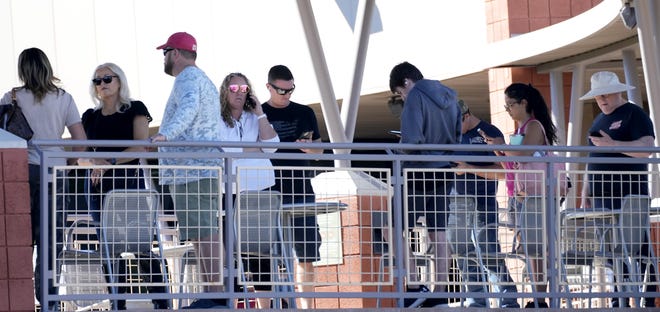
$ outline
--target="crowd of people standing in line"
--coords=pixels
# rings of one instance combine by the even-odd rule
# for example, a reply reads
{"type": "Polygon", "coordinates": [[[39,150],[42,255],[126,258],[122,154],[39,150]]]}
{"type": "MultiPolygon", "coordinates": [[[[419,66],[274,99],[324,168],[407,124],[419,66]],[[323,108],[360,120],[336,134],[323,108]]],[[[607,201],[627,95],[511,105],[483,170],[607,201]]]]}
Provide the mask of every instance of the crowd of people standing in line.
{"type": "MultiPolygon", "coordinates": [[[[18,102],[34,132],[34,139],[61,139],[65,126],[74,140],[148,140],[152,142],[201,141],[288,142],[321,142],[321,137],[315,115],[311,108],[289,100],[296,86],[291,71],[284,65],[273,66],[268,73],[269,100],[260,104],[247,77],[240,73],[229,73],[218,88],[196,64],[197,44],[193,35],[180,31],[156,48],[164,53],[164,73],[175,77],[158,133],[149,137],[150,114],[146,104],[131,98],[127,78],[122,69],[114,63],[100,64],[93,72],[89,90],[95,105],[80,117],[74,98],[60,87],[45,53],[37,48],[24,49],[18,60],[19,78],[24,84],[15,90],[18,102]]],[[[457,92],[437,81],[426,79],[414,65],[404,62],[395,66],[390,73],[390,90],[404,99],[401,121],[401,143],[424,144],[507,144],[501,131],[472,114],[467,104],[459,101],[457,92]]],[[[450,211],[448,196],[451,192],[479,195],[479,219],[489,223],[494,217],[496,181],[503,178],[506,182],[510,209],[515,212],[524,210],[512,176],[496,177],[477,175],[464,177],[459,173],[412,173],[409,179],[410,223],[425,217],[435,258],[435,280],[447,280],[452,243],[446,230],[450,211]],[[467,179],[480,181],[475,186],[461,182],[467,179]]],[[[200,262],[200,270],[210,284],[206,292],[222,292],[219,263],[221,242],[217,218],[221,192],[217,188],[217,171],[202,169],[183,175],[175,169],[165,168],[160,171],[159,183],[169,189],[181,230],[181,239],[192,241],[200,262]],[[201,214],[207,217],[192,218],[201,214]]],[[[593,146],[652,146],[654,137],[652,121],[640,107],[624,99],[621,93],[633,87],[621,83],[613,72],[598,72],[591,77],[592,89],[580,99],[595,99],[601,111],[589,130],[588,143],[593,146]]],[[[508,144],[549,145],[557,143],[556,128],[549,115],[547,104],[538,89],[528,84],[512,83],[504,92],[505,108],[518,127],[515,133],[522,137],[508,144]]],[[[640,170],[640,175],[617,180],[622,175],[598,176],[589,175],[582,191],[583,207],[600,206],[611,209],[617,207],[625,189],[630,194],[648,194],[643,165],[633,167],[616,164],[589,164],[588,170],[640,170]],[[623,183],[634,184],[635,188],[615,187],[623,183]]],[[[315,198],[307,171],[275,171],[257,179],[245,175],[233,193],[247,190],[276,190],[282,193],[284,203],[314,202],[315,198]]],[[[313,291],[314,271],[312,263],[320,259],[319,250],[321,240],[315,216],[294,219],[295,252],[298,258],[295,275],[302,291],[313,291]]],[[[144,188],[140,171],[132,169],[91,169],[86,189],[89,194],[90,212],[98,221],[102,196],[114,188],[144,188]],[[116,177],[139,177],[134,179],[116,179],[116,177]]],[[[39,153],[30,145],[28,155],[33,244],[39,243],[40,185],[39,153]]],[[[405,162],[405,168],[515,168],[513,163],[438,162],[405,162]]],[[[159,165],[222,167],[221,159],[206,158],[159,158],[159,165]]],[[[235,162],[231,172],[244,165],[308,166],[310,161],[294,160],[242,159],[235,162]]],[[[220,147],[160,146],[160,152],[221,152],[220,147]]],[[[189,308],[209,308],[227,306],[227,299],[196,299],[189,308]]],[[[323,153],[322,148],[242,150],[246,152],[323,153]]],[[[138,164],[136,158],[92,159],[94,165],[138,164]]],[[[42,300],[40,260],[44,256],[37,247],[37,267],[35,271],[36,298],[42,300]]],[[[465,279],[478,281],[480,274],[466,264],[458,265],[465,279]]],[[[99,147],[94,151],[144,151],[143,147],[99,147]]],[[[534,152],[508,151],[493,153],[502,156],[530,155],[534,152]]],[[[510,279],[505,267],[500,264],[494,269],[505,281],[510,279]]],[[[301,308],[314,307],[314,298],[303,298],[301,308]]],[[[648,153],[628,153],[615,157],[649,157],[648,153]]],[[[497,240],[488,242],[486,249],[497,252],[497,240]]],[[[484,300],[470,300],[469,306],[485,306],[484,300]]],[[[426,301],[426,306],[446,303],[439,299],[426,301]]],[[[444,154],[448,151],[412,151],[416,153],[444,154]]],[[[590,157],[612,157],[611,153],[594,153],[590,157]]],[[[503,307],[518,307],[517,302],[505,302],[503,307]]],[[[12,97],[9,91],[1,100],[5,104],[12,97]]],[[[65,220],[55,220],[56,226],[63,227],[65,220]]],[[[50,282],[48,293],[57,293],[50,282]]],[[[541,299],[534,306],[548,306],[541,299]]],[[[436,293],[446,290],[435,286],[436,293]]],[[[154,301],[158,308],[163,302],[154,301]]],[[[57,243],[63,239],[58,233],[57,243]]]]}

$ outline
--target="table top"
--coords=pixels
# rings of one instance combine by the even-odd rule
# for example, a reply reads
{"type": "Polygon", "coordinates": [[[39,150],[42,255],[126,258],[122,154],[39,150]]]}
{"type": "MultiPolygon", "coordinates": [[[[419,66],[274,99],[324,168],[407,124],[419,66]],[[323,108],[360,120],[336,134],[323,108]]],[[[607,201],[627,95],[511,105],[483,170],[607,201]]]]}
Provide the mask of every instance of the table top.
{"type": "MultiPolygon", "coordinates": [[[[617,215],[621,213],[621,209],[616,209],[594,208],[569,208],[561,211],[562,218],[565,219],[592,218],[602,218],[611,217],[617,215]]],[[[651,215],[652,220],[655,219],[660,218],[660,207],[649,207],[649,212],[651,215]]]]}
{"type": "Polygon", "coordinates": [[[606,217],[610,217],[616,215],[621,211],[616,209],[614,210],[599,208],[571,208],[561,211],[562,218],[565,219],[591,218],[606,217]]]}
{"type": "Polygon", "coordinates": [[[344,211],[348,206],[347,204],[339,202],[311,202],[307,203],[298,203],[282,204],[282,212],[288,214],[296,216],[307,216],[323,214],[331,213],[340,211],[344,211]]]}

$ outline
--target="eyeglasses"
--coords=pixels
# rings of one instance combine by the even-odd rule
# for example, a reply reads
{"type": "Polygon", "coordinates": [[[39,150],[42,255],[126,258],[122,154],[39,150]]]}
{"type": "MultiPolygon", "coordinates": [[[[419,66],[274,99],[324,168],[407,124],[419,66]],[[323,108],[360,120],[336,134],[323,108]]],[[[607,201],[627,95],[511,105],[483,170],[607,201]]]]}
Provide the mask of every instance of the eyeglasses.
{"type": "Polygon", "coordinates": [[[275,90],[277,94],[282,95],[290,94],[294,91],[295,87],[295,83],[290,89],[286,89],[280,88],[271,83],[269,83],[274,90],[275,90]]]}
{"type": "Polygon", "coordinates": [[[245,84],[243,85],[232,84],[228,86],[229,91],[232,93],[237,93],[240,91],[241,93],[245,93],[249,92],[250,89],[248,85],[245,84]]]}
{"type": "Polygon", "coordinates": [[[163,51],[163,55],[166,56],[168,52],[172,51],[173,50],[175,49],[173,48],[164,48],[163,51]]]}
{"type": "Polygon", "coordinates": [[[118,76],[114,75],[107,75],[101,78],[94,78],[93,77],[92,82],[97,86],[101,85],[101,82],[108,84],[112,82],[113,78],[118,78],[118,76]]]}
{"type": "Polygon", "coordinates": [[[519,104],[520,103],[518,100],[517,102],[505,103],[505,105],[503,106],[507,111],[511,109],[510,108],[515,104],[519,104]]]}

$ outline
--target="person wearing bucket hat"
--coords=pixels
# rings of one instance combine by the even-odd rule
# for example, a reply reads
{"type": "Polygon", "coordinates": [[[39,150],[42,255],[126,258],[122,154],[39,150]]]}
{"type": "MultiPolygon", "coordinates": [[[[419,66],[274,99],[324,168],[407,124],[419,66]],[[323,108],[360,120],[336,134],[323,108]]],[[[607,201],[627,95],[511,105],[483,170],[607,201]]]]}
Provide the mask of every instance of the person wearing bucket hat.
{"type": "Polygon", "coordinates": [[[620,82],[618,77],[615,73],[607,71],[602,71],[596,73],[592,75],[591,80],[591,90],[578,99],[585,100],[599,96],[603,95],[619,93],[630,90],[636,88],[620,82]]]}
{"type": "MultiPolygon", "coordinates": [[[[603,152],[593,151],[589,153],[589,157],[618,157],[627,158],[631,157],[642,158],[650,157],[650,153],[611,153],[606,151],[608,147],[629,146],[651,147],[654,143],[653,123],[641,107],[628,101],[623,97],[622,93],[635,87],[621,83],[615,73],[607,71],[600,71],[591,76],[591,90],[579,99],[582,100],[594,98],[601,112],[594,120],[588,131],[588,145],[602,147],[603,152]]],[[[642,195],[648,195],[647,164],[633,164],[621,162],[615,163],[588,163],[586,180],[583,185],[581,206],[585,208],[594,208],[617,209],[621,208],[621,202],[624,197],[631,194],[642,195]],[[603,174],[598,171],[638,171],[640,174],[603,174]]],[[[645,298],[646,307],[654,307],[654,298],[645,298]]],[[[647,292],[655,292],[656,286],[652,281],[647,288],[647,292]]],[[[650,246],[645,243],[641,254],[648,254],[650,246]]],[[[613,300],[612,304],[615,308],[619,304],[618,300],[613,300]]],[[[651,279],[655,282],[655,274],[651,273],[651,279]]],[[[647,266],[642,265],[642,275],[647,266]]],[[[626,305],[629,300],[624,300],[621,304],[626,305]]],[[[647,243],[650,238],[645,237],[647,243]]]]}
{"type": "MultiPolygon", "coordinates": [[[[623,146],[632,146],[651,147],[654,143],[654,137],[653,124],[648,115],[641,107],[628,101],[623,97],[622,93],[635,87],[621,83],[614,72],[602,71],[591,75],[591,90],[579,99],[584,100],[594,98],[601,112],[594,120],[588,131],[588,145],[601,147],[623,146]]],[[[610,184],[624,181],[603,181],[602,177],[595,177],[589,176],[590,183],[585,183],[583,190],[583,207],[594,207],[619,208],[621,197],[630,194],[648,194],[648,188],[645,174],[634,177],[626,177],[631,187],[616,187],[610,184]],[[604,188],[603,182],[607,183],[608,188],[604,188]]],[[[626,164],[622,163],[608,164],[599,164],[593,163],[588,165],[588,170],[625,171],[637,171],[646,172],[647,164],[626,164]]],[[[622,153],[590,152],[589,157],[649,157],[651,153],[622,153]]]]}
{"type": "MultiPolygon", "coordinates": [[[[206,292],[220,293],[224,290],[222,283],[221,248],[217,248],[221,243],[219,230],[219,181],[218,170],[202,169],[206,167],[221,167],[223,163],[220,158],[177,157],[159,159],[160,170],[159,183],[169,188],[178,220],[181,240],[187,240],[193,243],[201,275],[210,285],[205,288],[206,292]],[[184,166],[195,169],[175,169],[170,166],[184,166]]],[[[203,71],[196,66],[197,44],[193,36],[184,32],[179,32],[170,36],[165,44],[160,45],[156,49],[163,51],[165,73],[175,77],[173,86],[164,111],[159,133],[151,137],[151,142],[178,141],[221,141],[220,99],[218,89],[203,71]]],[[[220,147],[200,147],[160,146],[158,152],[191,153],[221,153],[220,147]]],[[[190,306],[183,308],[196,309],[227,307],[227,299],[204,299],[195,299],[190,306]]]]}

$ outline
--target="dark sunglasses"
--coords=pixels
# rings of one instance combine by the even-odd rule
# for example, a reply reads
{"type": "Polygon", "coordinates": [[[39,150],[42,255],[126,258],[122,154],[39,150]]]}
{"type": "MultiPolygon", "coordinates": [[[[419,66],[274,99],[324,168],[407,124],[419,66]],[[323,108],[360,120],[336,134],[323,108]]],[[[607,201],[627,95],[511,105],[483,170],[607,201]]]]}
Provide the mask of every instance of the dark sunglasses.
{"type": "Polygon", "coordinates": [[[228,86],[229,91],[232,93],[236,93],[240,91],[242,93],[247,93],[249,90],[249,86],[245,84],[242,85],[232,84],[228,86]]]}
{"type": "Polygon", "coordinates": [[[294,91],[295,87],[295,83],[291,89],[286,89],[280,88],[271,83],[269,83],[274,90],[275,90],[277,94],[282,95],[290,94],[294,91]]]}
{"type": "Polygon", "coordinates": [[[164,48],[163,51],[163,55],[166,56],[168,52],[172,51],[173,50],[175,49],[173,48],[164,48]]]}
{"type": "Polygon", "coordinates": [[[101,82],[108,84],[112,82],[113,78],[118,78],[118,76],[114,75],[107,75],[101,78],[94,78],[93,77],[92,82],[97,86],[101,85],[101,82]]]}

